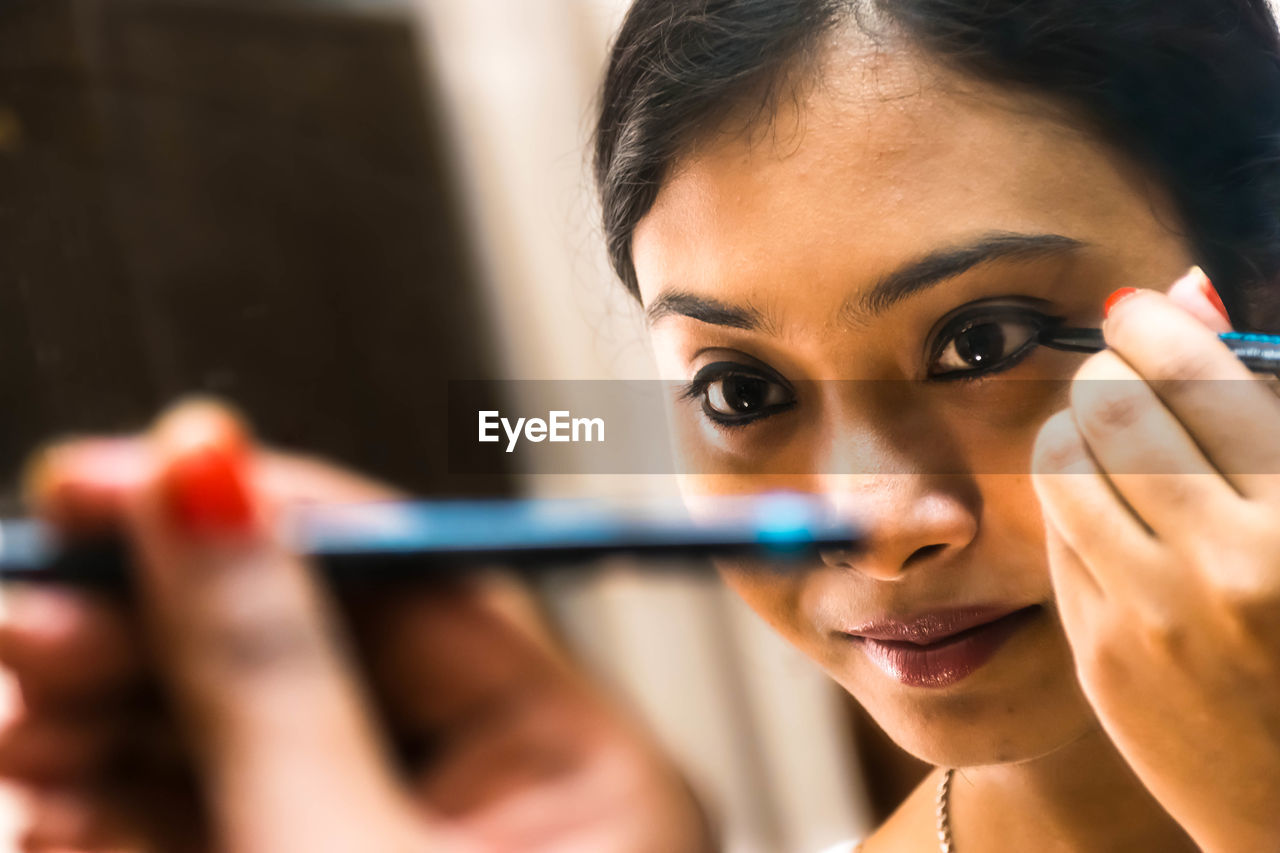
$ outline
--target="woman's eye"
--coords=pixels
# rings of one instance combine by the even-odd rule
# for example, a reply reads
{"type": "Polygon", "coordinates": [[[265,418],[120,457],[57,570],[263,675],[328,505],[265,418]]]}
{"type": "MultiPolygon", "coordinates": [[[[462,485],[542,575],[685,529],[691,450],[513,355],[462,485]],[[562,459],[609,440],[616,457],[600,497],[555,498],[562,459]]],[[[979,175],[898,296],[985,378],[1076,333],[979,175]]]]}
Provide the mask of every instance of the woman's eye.
{"type": "Polygon", "coordinates": [[[745,424],[789,408],[795,403],[795,395],[791,388],[778,378],[751,371],[738,364],[713,364],[699,371],[682,396],[688,399],[701,398],[703,412],[716,423],[729,426],[745,424]]]}
{"type": "Polygon", "coordinates": [[[943,330],[935,350],[935,355],[929,368],[929,375],[934,378],[956,378],[979,375],[1010,368],[1034,347],[1037,333],[1047,324],[1049,318],[1025,314],[1000,316],[992,314],[964,319],[943,330]]]}
{"type": "Polygon", "coordinates": [[[786,389],[763,378],[751,376],[732,376],[710,382],[704,394],[706,405],[715,413],[725,416],[757,415],[767,410],[789,402],[789,395],[786,389]]]}

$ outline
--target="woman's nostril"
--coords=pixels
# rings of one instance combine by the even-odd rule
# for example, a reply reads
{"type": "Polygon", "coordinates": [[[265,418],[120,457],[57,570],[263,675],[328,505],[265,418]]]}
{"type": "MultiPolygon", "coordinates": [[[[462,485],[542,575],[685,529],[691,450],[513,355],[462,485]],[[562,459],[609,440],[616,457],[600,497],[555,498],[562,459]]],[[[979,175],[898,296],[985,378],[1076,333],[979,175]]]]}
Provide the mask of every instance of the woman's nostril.
{"type": "Polygon", "coordinates": [[[941,543],[921,547],[912,553],[903,563],[903,568],[909,568],[919,562],[925,561],[945,550],[948,545],[941,543]]]}
{"type": "Polygon", "coordinates": [[[828,566],[834,568],[850,568],[854,565],[855,557],[855,552],[851,549],[823,549],[819,555],[823,563],[828,566]]]}

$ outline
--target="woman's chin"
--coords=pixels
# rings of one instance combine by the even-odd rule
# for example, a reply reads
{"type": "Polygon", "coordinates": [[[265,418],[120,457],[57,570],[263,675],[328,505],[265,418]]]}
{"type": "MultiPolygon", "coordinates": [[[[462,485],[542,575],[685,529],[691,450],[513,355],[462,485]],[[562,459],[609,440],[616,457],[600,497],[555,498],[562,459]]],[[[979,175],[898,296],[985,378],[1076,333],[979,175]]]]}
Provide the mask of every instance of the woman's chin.
{"type": "Polygon", "coordinates": [[[1029,762],[1042,758],[1080,740],[1098,729],[1098,722],[1087,706],[1065,708],[1024,723],[995,709],[989,714],[977,709],[974,721],[944,719],[920,721],[913,724],[891,726],[888,722],[881,724],[892,739],[908,752],[921,760],[936,766],[958,768],[1029,762]]]}

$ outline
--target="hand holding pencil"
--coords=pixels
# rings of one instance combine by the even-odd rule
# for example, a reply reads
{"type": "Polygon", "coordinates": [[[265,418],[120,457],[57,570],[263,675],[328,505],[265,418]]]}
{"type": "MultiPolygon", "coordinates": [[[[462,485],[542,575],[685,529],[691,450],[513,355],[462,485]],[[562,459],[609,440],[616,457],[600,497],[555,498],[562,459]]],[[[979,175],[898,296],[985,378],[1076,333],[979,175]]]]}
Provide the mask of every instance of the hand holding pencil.
{"type": "Polygon", "coordinates": [[[30,588],[14,595],[11,617],[0,628],[0,661],[15,674],[23,704],[0,732],[0,773],[29,787],[35,809],[28,849],[217,849],[233,851],[522,850],[536,837],[601,850],[709,850],[705,822],[683,782],[650,742],[578,676],[531,619],[516,616],[512,594],[473,580],[409,596],[398,594],[345,601],[347,620],[302,559],[273,539],[271,517],[299,501],[360,502],[396,497],[383,487],[324,464],[255,448],[242,425],[223,409],[203,402],[172,411],[145,437],[74,442],[47,451],[31,472],[29,497],[35,511],[67,537],[113,533],[127,540],[137,565],[135,604],[97,592],[30,588]],[[406,774],[393,766],[393,751],[406,757],[406,774]],[[208,837],[192,837],[196,825],[208,826],[208,837]]]}

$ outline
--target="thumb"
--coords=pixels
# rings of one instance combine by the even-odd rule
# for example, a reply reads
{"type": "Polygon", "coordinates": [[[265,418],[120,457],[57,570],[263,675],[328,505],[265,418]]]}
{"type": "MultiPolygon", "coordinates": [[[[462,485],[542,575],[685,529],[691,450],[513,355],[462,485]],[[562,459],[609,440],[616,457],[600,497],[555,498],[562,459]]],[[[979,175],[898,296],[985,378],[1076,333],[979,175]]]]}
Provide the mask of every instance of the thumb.
{"type": "Polygon", "coordinates": [[[1199,266],[1194,266],[1181,278],[1172,285],[1167,294],[1170,300],[1191,314],[1213,331],[1220,333],[1232,330],[1232,324],[1220,297],[1204,271],[1199,266]]]}
{"type": "Polygon", "coordinates": [[[222,849],[242,853],[289,850],[342,851],[421,849],[421,825],[396,785],[362,691],[338,637],[328,602],[303,561],[280,546],[271,532],[272,508],[251,488],[251,454],[244,428],[223,409],[208,402],[182,406],[161,419],[152,436],[156,462],[151,478],[128,511],[141,593],[164,673],[194,748],[222,849]]]}

